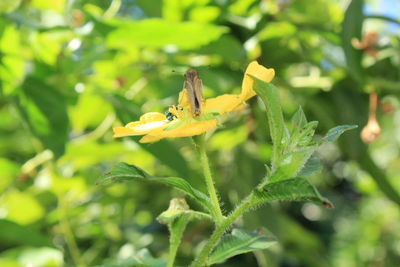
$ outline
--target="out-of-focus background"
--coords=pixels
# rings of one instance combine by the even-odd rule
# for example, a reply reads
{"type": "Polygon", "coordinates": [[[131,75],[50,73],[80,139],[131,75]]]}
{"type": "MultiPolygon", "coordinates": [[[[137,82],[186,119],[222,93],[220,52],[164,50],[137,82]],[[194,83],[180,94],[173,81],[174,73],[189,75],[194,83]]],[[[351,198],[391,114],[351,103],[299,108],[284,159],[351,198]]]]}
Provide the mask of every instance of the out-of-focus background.
{"type": "MultiPolygon", "coordinates": [[[[104,187],[96,186],[95,181],[116,162],[123,161],[140,166],[151,174],[180,176],[204,190],[201,172],[189,138],[163,140],[154,144],[141,145],[136,137],[113,140],[112,128],[138,119],[140,114],[151,111],[164,112],[168,106],[177,102],[177,96],[182,87],[184,70],[195,67],[203,79],[205,97],[239,92],[244,69],[252,59],[276,70],[275,84],[280,88],[284,114],[287,120],[301,104],[309,120],[319,120],[318,135],[339,124],[358,124],[359,128],[343,135],[338,142],[324,146],[317,152],[325,168],[310,179],[337,207],[332,210],[310,203],[275,203],[248,214],[237,224],[249,229],[265,226],[277,236],[279,244],[265,251],[237,256],[222,266],[398,266],[400,259],[400,111],[399,107],[400,81],[400,2],[396,0],[347,1],[333,0],[237,0],[103,0],[0,0],[0,266],[92,266],[108,263],[116,264],[146,247],[155,258],[165,257],[168,249],[168,231],[154,219],[168,207],[169,200],[182,194],[161,185],[135,182],[104,187]],[[369,107],[369,95],[378,95],[376,121],[369,107]],[[370,112],[370,123],[364,144],[359,133],[367,123],[370,112]]],[[[225,210],[229,210],[263,177],[271,149],[265,114],[255,97],[246,110],[222,117],[223,126],[214,133],[209,142],[210,156],[225,210]]],[[[177,258],[177,266],[187,266],[204,237],[211,232],[212,225],[205,222],[192,222],[186,233],[177,258]]],[[[200,208],[189,201],[193,209],[200,208]]]]}

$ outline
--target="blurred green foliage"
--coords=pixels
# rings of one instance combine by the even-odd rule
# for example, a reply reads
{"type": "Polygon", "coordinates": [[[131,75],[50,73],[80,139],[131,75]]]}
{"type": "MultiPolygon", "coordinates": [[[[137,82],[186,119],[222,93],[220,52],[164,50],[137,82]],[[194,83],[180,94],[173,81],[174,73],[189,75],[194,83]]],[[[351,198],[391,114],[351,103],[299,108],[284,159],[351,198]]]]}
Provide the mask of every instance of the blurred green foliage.
{"type": "MultiPolygon", "coordinates": [[[[339,124],[359,124],[359,129],[346,135],[336,144],[327,144],[317,151],[325,167],[322,173],[314,174],[312,181],[337,207],[334,211],[309,203],[278,203],[249,214],[237,223],[249,229],[265,226],[277,236],[279,244],[266,251],[237,256],[221,266],[394,266],[400,262],[400,108],[400,53],[399,18],[388,17],[382,11],[388,5],[399,8],[397,1],[274,0],[217,0],[121,0],[105,1],[83,0],[0,0],[0,266],[90,266],[119,263],[150,252],[156,258],[165,257],[168,249],[167,228],[156,221],[156,217],[168,207],[169,200],[182,194],[159,185],[134,182],[105,188],[94,185],[98,177],[118,161],[133,163],[152,174],[183,177],[198,187],[205,188],[190,139],[171,139],[148,145],[139,144],[137,137],[113,141],[111,128],[137,119],[143,112],[156,111],[164,112],[168,106],[175,103],[183,82],[182,74],[189,67],[197,68],[203,81],[205,97],[239,91],[244,68],[253,59],[277,71],[273,83],[280,88],[284,114],[287,119],[301,105],[310,120],[319,120],[319,134],[339,124]],[[380,101],[377,116],[382,132],[372,144],[364,145],[359,135],[368,118],[368,95],[377,91],[380,101]],[[354,37],[360,40],[369,31],[379,35],[372,48],[377,53],[375,57],[354,46],[354,37]]],[[[265,116],[258,101],[253,98],[247,111],[224,116],[223,125],[211,137],[209,151],[222,201],[229,210],[264,176],[264,163],[272,154],[265,116]]],[[[193,222],[184,237],[176,264],[186,266],[203,239],[212,229],[212,224],[193,222]]],[[[197,208],[196,203],[188,201],[189,205],[197,208]]]]}

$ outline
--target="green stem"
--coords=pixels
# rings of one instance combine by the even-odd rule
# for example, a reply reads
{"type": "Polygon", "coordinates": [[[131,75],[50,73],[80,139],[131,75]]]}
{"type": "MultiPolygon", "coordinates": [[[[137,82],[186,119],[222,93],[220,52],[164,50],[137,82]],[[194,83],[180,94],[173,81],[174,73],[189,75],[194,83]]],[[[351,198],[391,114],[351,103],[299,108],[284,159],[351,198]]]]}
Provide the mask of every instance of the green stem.
{"type": "Polygon", "coordinates": [[[71,254],[71,257],[73,261],[75,266],[81,266],[81,267],[85,266],[82,262],[80,252],[78,247],[73,233],[71,229],[71,226],[68,220],[67,209],[64,197],[61,192],[58,198],[58,205],[60,217],[59,219],[61,228],[64,235],[65,240],[71,254]]]}
{"type": "Polygon", "coordinates": [[[384,21],[395,23],[400,25],[400,21],[394,18],[380,15],[366,15],[365,18],[368,19],[375,19],[386,20],[384,21]]]}
{"type": "Polygon", "coordinates": [[[253,196],[252,192],[251,194],[242,201],[240,205],[236,207],[234,211],[227,217],[221,221],[221,223],[217,226],[209,239],[205,245],[200,252],[196,259],[192,262],[191,267],[200,267],[205,266],[208,257],[211,251],[215,246],[221,237],[236,219],[250,208],[251,204],[251,200],[253,196]]]}
{"type": "Polygon", "coordinates": [[[197,144],[200,158],[200,162],[202,166],[207,189],[211,202],[213,209],[213,215],[217,225],[222,221],[224,217],[221,210],[218,199],[217,193],[214,184],[210,169],[208,158],[206,152],[206,145],[205,138],[204,134],[199,136],[196,143],[197,144]]]}
{"type": "Polygon", "coordinates": [[[167,267],[173,267],[178,248],[182,238],[187,222],[188,221],[184,218],[180,218],[178,219],[172,223],[176,225],[169,225],[170,235],[170,244],[167,267]]]}

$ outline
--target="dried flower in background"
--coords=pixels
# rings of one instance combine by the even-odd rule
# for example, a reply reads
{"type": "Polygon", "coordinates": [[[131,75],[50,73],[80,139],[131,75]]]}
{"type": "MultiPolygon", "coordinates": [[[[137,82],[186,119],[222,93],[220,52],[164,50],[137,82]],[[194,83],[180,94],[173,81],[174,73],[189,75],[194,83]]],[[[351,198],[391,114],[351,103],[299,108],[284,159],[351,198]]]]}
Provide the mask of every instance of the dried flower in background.
{"type": "Polygon", "coordinates": [[[362,139],[364,143],[368,144],[374,141],[380,133],[381,131],[380,127],[376,119],[376,112],[377,102],[378,98],[376,93],[375,92],[370,94],[369,111],[369,116],[367,125],[362,129],[361,134],[361,139],[362,139]]]}
{"type": "Polygon", "coordinates": [[[376,32],[368,32],[363,35],[363,37],[361,41],[354,37],[351,41],[354,48],[361,50],[363,50],[365,53],[374,58],[377,58],[377,48],[378,36],[376,32]]]}

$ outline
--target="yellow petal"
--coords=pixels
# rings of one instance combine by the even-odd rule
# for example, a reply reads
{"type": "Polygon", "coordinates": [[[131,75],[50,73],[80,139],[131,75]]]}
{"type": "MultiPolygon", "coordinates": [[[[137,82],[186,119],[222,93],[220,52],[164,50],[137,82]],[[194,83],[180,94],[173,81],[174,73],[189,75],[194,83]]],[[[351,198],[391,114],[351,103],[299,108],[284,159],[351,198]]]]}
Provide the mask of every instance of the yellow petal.
{"type": "Polygon", "coordinates": [[[122,127],[114,127],[113,130],[114,134],[113,137],[116,138],[120,137],[129,136],[140,135],[135,131],[130,128],[122,127]]]}
{"type": "Polygon", "coordinates": [[[155,133],[153,132],[148,134],[139,140],[139,142],[144,143],[154,142],[164,138],[186,137],[198,135],[203,133],[213,128],[217,125],[217,120],[209,120],[207,121],[196,121],[191,123],[185,124],[183,126],[175,128],[171,130],[165,130],[155,133]]]}
{"type": "Polygon", "coordinates": [[[206,99],[203,109],[208,112],[217,112],[221,114],[228,112],[235,109],[235,108],[243,102],[241,97],[240,95],[230,94],[226,94],[214,98],[206,99]]]}
{"type": "Polygon", "coordinates": [[[274,76],[274,70],[266,68],[255,61],[252,61],[248,66],[245,73],[242,86],[242,91],[239,95],[232,94],[228,94],[216,97],[216,98],[207,99],[203,109],[210,112],[217,112],[221,114],[234,110],[241,106],[246,100],[250,98],[256,94],[253,89],[253,79],[247,74],[250,74],[266,82],[271,81],[274,76]]]}
{"type": "Polygon", "coordinates": [[[273,78],[275,74],[275,70],[271,68],[269,69],[259,64],[255,61],[252,61],[248,66],[246,70],[242,84],[242,91],[240,95],[241,95],[242,101],[244,101],[250,98],[256,94],[254,90],[253,89],[253,80],[248,74],[252,75],[265,82],[270,82],[273,78]]]}
{"type": "Polygon", "coordinates": [[[113,128],[114,134],[113,138],[128,136],[132,136],[148,134],[147,133],[160,131],[168,126],[169,122],[166,118],[164,114],[155,112],[143,114],[138,121],[128,123],[125,127],[117,127],[113,128]]]}
{"type": "Polygon", "coordinates": [[[145,114],[140,117],[140,122],[145,123],[159,121],[167,120],[166,116],[162,113],[154,112],[150,112],[145,114]]]}

